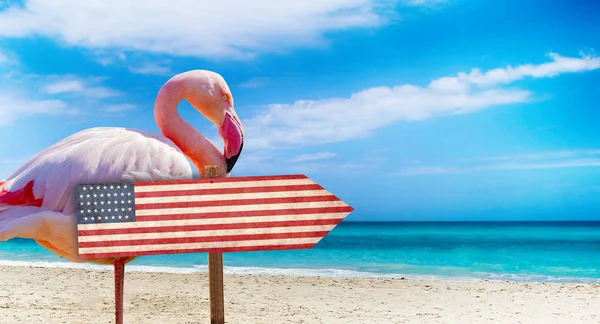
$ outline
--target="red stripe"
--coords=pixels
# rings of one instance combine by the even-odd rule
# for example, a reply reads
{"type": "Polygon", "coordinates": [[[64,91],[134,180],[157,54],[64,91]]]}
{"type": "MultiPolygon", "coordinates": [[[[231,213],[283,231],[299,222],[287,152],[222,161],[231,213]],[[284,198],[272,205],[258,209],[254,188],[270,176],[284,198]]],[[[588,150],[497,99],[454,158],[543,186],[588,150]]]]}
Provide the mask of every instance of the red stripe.
{"type": "Polygon", "coordinates": [[[237,235],[215,236],[194,237],[174,238],[137,239],[127,240],[117,240],[90,242],[79,242],[78,244],[79,248],[114,247],[121,246],[140,246],[147,245],[170,244],[202,243],[215,242],[236,241],[234,242],[260,240],[283,239],[306,238],[324,237],[329,231],[315,231],[313,232],[271,233],[265,234],[247,234],[237,235]]]}
{"type": "Polygon", "coordinates": [[[324,190],[324,188],[317,184],[310,184],[306,185],[297,185],[275,186],[264,186],[254,187],[232,188],[208,189],[188,190],[170,191],[148,192],[135,192],[135,198],[167,197],[168,196],[183,196],[204,195],[227,194],[274,192],[304,191],[307,190],[324,190]]]}
{"type": "Polygon", "coordinates": [[[315,214],[340,213],[351,213],[354,209],[350,206],[341,206],[339,207],[326,207],[304,208],[294,209],[266,210],[223,212],[199,213],[189,213],[165,215],[136,216],[136,222],[157,221],[179,220],[202,219],[208,219],[244,217],[260,217],[292,215],[315,214]]]}
{"type": "Polygon", "coordinates": [[[293,203],[314,202],[337,201],[341,200],[332,194],[324,196],[295,197],[273,198],[245,199],[226,200],[218,201],[183,202],[161,203],[153,203],[149,204],[145,203],[135,203],[135,209],[138,210],[160,209],[181,208],[204,207],[229,206],[251,205],[260,204],[286,204],[293,203]]]}
{"type": "Polygon", "coordinates": [[[121,234],[139,234],[152,233],[175,232],[197,231],[206,230],[204,231],[217,230],[239,229],[260,228],[289,227],[306,226],[331,225],[336,225],[344,218],[337,218],[333,219],[309,220],[299,220],[268,222],[246,223],[222,224],[188,225],[157,227],[131,228],[107,229],[85,230],[78,230],[78,236],[114,235],[121,234]]]}
{"type": "Polygon", "coordinates": [[[202,252],[245,252],[254,251],[277,250],[287,250],[308,249],[312,248],[315,244],[309,243],[311,244],[290,244],[282,245],[250,246],[240,247],[218,248],[194,249],[179,249],[167,250],[145,251],[111,253],[98,253],[80,254],[80,257],[87,259],[100,258],[118,258],[132,256],[154,255],[163,254],[199,253],[202,252]]]}
{"type": "Polygon", "coordinates": [[[304,175],[299,174],[297,175],[286,175],[264,176],[257,176],[235,177],[211,178],[194,179],[186,180],[171,180],[153,181],[135,182],[134,186],[138,187],[143,186],[170,185],[171,184],[177,185],[184,184],[192,184],[215,183],[226,183],[259,181],[270,180],[291,180],[308,179],[308,177],[304,175]]]}

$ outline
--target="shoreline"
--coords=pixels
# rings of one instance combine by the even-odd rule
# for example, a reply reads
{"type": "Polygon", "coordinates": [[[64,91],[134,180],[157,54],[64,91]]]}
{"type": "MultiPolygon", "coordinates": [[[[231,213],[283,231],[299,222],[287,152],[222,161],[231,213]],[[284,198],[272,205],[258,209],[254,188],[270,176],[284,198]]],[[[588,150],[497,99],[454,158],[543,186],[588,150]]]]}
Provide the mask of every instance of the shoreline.
{"type": "MultiPolygon", "coordinates": [[[[444,281],[382,278],[342,278],[231,274],[224,277],[226,309],[226,320],[230,323],[324,323],[328,324],[389,323],[517,323],[529,324],[548,323],[599,323],[600,317],[600,284],[526,283],[495,281],[448,282],[444,281]]],[[[110,323],[113,319],[113,271],[97,271],[93,269],[49,268],[14,266],[0,266],[0,323],[21,323],[110,323]]],[[[125,323],[207,323],[209,314],[208,278],[205,272],[188,273],[131,272],[126,275],[125,288],[125,323]]]]}
{"type": "MultiPolygon", "coordinates": [[[[510,274],[495,274],[489,277],[461,276],[444,276],[417,274],[386,273],[364,272],[351,270],[335,269],[284,268],[266,267],[234,267],[224,266],[224,274],[231,275],[276,276],[329,278],[340,279],[346,278],[357,279],[401,279],[425,281],[464,282],[491,281],[525,283],[548,283],[571,284],[600,284],[600,278],[582,277],[557,277],[538,275],[521,276],[510,274]],[[538,280],[543,278],[547,280],[538,280]]],[[[9,260],[0,259],[0,266],[38,268],[73,269],[105,271],[112,271],[113,267],[109,265],[99,265],[87,263],[76,263],[64,261],[31,261],[9,260]]],[[[207,273],[207,265],[189,267],[159,266],[146,265],[127,265],[125,269],[126,273],[155,273],[184,274],[207,273]]]]}

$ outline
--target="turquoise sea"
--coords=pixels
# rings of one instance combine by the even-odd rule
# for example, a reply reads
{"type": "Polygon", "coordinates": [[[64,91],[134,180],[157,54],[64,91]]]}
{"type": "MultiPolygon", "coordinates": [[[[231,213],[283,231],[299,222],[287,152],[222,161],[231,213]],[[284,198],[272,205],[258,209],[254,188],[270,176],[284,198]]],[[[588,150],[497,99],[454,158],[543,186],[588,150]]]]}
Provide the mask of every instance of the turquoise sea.
{"type": "MultiPolygon", "coordinates": [[[[600,222],[486,222],[474,223],[452,222],[350,223],[344,221],[311,250],[224,253],[225,273],[247,273],[301,275],[370,277],[397,277],[457,280],[488,279],[528,281],[600,283],[600,222]]],[[[15,239],[0,244],[0,264],[13,264],[42,263],[47,266],[79,266],[74,264],[56,263],[65,261],[48,252],[30,240],[15,239]]],[[[206,271],[206,253],[140,257],[128,265],[128,269],[140,271],[164,271],[183,272],[206,271]]]]}

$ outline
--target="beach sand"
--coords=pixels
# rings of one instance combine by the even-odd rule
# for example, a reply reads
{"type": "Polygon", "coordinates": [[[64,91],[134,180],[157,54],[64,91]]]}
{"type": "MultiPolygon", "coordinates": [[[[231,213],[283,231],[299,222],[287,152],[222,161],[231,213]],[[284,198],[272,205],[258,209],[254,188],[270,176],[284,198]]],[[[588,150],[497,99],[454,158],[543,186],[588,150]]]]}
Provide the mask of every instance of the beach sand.
{"type": "MultiPolygon", "coordinates": [[[[568,284],[518,283],[502,281],[461,282],[389,279],[368,279],[242,275],[225,274],[226,323],[323,323],[330,324],[379,323],[383,324],[402,323],[502,323],[545,324],[560,323],[571,324],[600,323],[600,284],[568,284]]],[[[0,266],[0,323],[45,323],[113,323],[113,271],[27,267],[0,266]]],[[[209,323],[209,301],[207,277],[205,273],[185,274],[141,272],[127,272],[125,284],[125,323],[209,323]]]]}

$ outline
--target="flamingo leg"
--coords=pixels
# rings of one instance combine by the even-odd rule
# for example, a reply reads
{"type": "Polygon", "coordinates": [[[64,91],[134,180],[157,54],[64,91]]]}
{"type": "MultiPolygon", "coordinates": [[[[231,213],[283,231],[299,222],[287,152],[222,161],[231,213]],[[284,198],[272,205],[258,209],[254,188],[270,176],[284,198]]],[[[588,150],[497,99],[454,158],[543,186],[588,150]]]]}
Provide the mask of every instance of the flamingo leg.
{"type": "Polygon", "coordinates": [[[124,283],[124,279],[125,259],[119,259],[114,262],[114,268],[115,290],[115,324],[123,324],[123,303],[124,283]]]}

